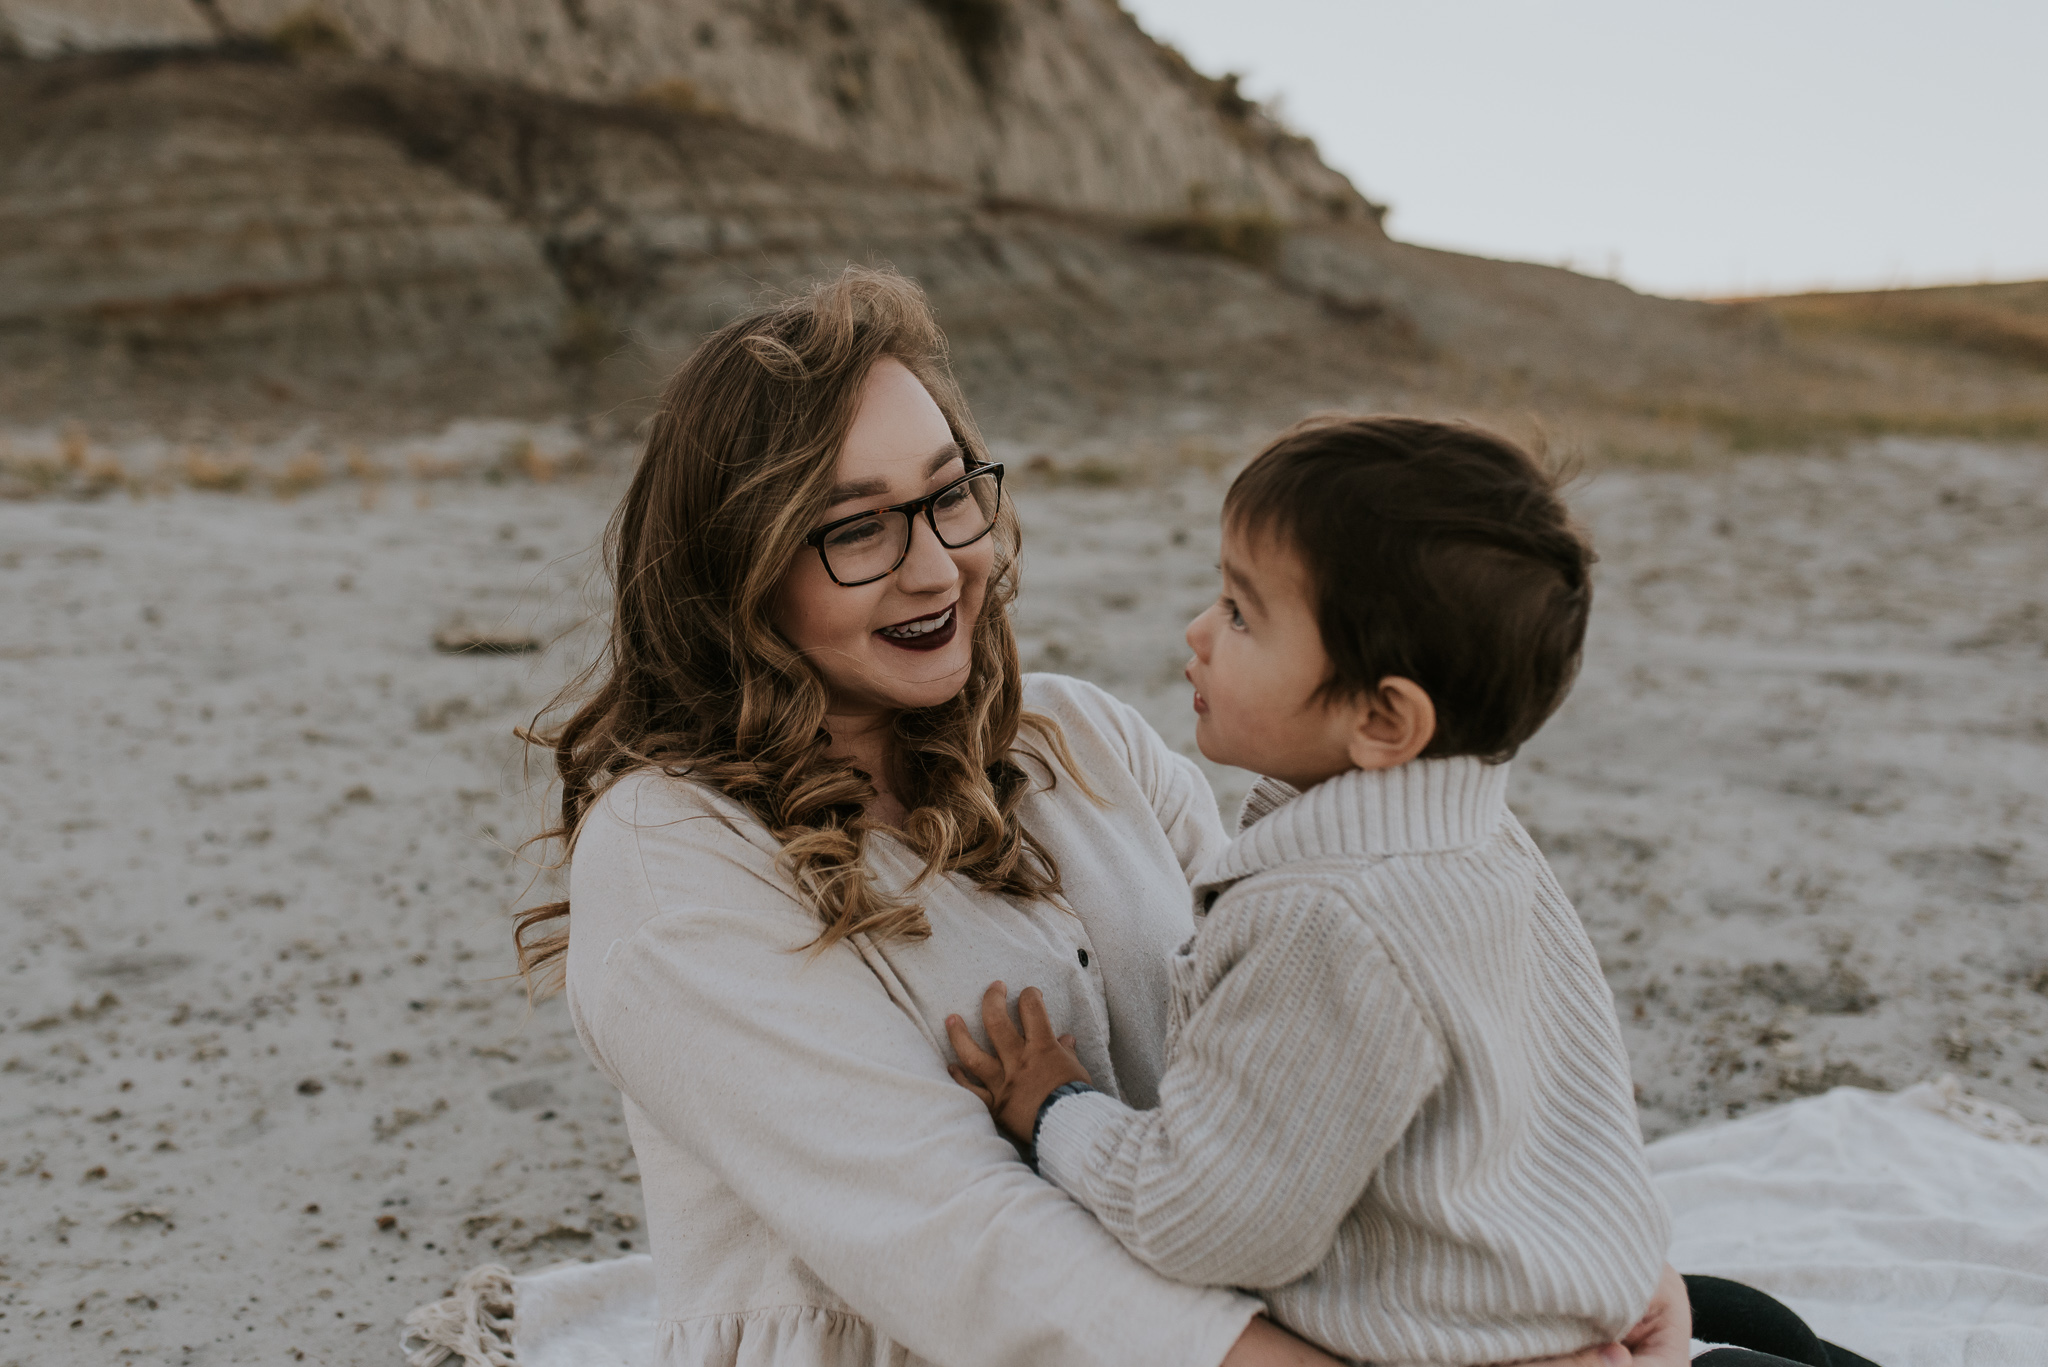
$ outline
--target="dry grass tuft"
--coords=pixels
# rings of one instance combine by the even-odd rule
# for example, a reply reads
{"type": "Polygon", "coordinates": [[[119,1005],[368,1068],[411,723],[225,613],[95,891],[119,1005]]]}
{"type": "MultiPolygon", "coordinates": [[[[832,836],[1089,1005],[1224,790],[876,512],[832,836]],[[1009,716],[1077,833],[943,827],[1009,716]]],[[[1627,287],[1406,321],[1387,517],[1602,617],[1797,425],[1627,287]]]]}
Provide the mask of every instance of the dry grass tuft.
{"type": "Polygon", "coordinates": [[[272,493],[281,499],[290,499],[326,484],[330,474],[325,456],[318,452],[309,450],[295,457],[270,475],[268,483],[272,493]]]}
{"type": "Polygon", "coordinates": [[[693,116],[718,116],[728,112],[723,104],[700,89],[695,83],[683,78],[673,78],[645,85],[628,98],[630,103],[671,113],[693,116]]]}
{"type": "Polygon", "coordinates": [[[1915,346],[1965,352],[2029,368],[2048,369],[2048,318],[2033,316],[1987,300],[1972,300],[1958,292],[1899,291],[1852,294],[1810,294],[1760,302],[1794,333],[1852,335],[1915,346]]]}
{"type": "Polygon", "coordinates": [[[530,438],[522,436],[508,443],[495,463],[482,471],[485,481],[494,484],[521,478],[537,483],[549,483],[559,477],[582,475],[594,468],[595,463],[586,450],[579,447],[559,455],[552,455],[541,450],[530,438]]]}
{"type": "Polygon", "coordinates": [[[389,467],[379,464],[361,446],[351,446],[344,454],[344,468],[349,478],[367,484],[374,484],[389,478],[392,473],[389,467]]]}
{"type": "Polygon", "coordinates": [[[549,349],[550,356],[558,365],[571,369],[593,367],[618,354],[627,343],[627,337],[602,311],[586,305],[577,305],[565,314],[556,340],[549,349]]]}
{"type": "Polygon", "coordinates": [[[1224,257],[1265,271],[1277,265],[1284,235],[1283,226],[1271,214],[1259,213],[1221,215],[1198,211],[1185,216],[1155,220],[1133,235],[1138,242],[1171,250],[1224,257]]]}
{"type": "Polygon", "coordinates": [[[29,500],[50,497],[92,501],[122,488],[139,497],[147,487],[115,456],[98,454],[83,446],[61,447],[55,455],[38,452],[22,453],[0,443],[0,500],[29,500]]]}
{"type": "Polygon", "coordinates": [[[1130,481],[1132,471],[1091,456],[1070,464],[1061,462],[1048,454],[1039,454],[1026,459],[1021,470],[1031,482],[1045,486],[1076,486],[1096,488],[1118,487],[1130,481]]]}
{"type": "Polygon", "coordinates": [[[94,447],[84,428],[73,426],[54,438],[0,439],[0,500],[93,499],[123,488],[137,498],[152,494],[167,496],[180,488],[215,494],[267,494],[287,502],[338,481],[357,485],[363,508],[377,507],[387,486],[402,482],[420,506],[427,506],[427,486],[478,479],[495,484],[517,479],[541,484],[588,475],[599,463],[585,447],[547,450],[525,435],[509,442],[495,458],[412,450],[400,464],[388,463],[361,445],[349,445],[338,461],[320,450],[306,449],[284,459],[238,447],[195,442],[158,459],[147,469],[132,472],[112,449],[94,447]]]}
{"type": "Polygon", "coordinates": [[[2004,410],[1984,412],[1933,410],[1830,411],[1700,406],[1659,412],[1661,418],[1701,429],[1725,443],[1728,449],[1738,454],[1842,446],[1857,441],[1891,437],[1948,438],[1987,442],[2048,442],[2048,410],[2004,410]]]}
{"type": "Polygon", "coordinates": [[[194,447],[188,449],[176,468],[177,475],[191,488],[207,492],[238,493],[250,488],[256,473],[253,462],[245,456],[235,455],[223,456],[194,447]]]}
{"type": "Polygon", "coordinates": [[[427,482],[457,479],[469,472],[469,465],[458,458],[442,458],[425,451],[414,451],[407,456],[406,463],[408,475],[416,481],[427,482]]]}
{"type": "Polygon", "coordinates": [[[268,41],[272,47],[287,56],[297,59],[332,56],[345,57],[354,55],[356,48],[354,41],[340,23],[317,6],[308,6],[289,15],[271,30],[268,41]]]}

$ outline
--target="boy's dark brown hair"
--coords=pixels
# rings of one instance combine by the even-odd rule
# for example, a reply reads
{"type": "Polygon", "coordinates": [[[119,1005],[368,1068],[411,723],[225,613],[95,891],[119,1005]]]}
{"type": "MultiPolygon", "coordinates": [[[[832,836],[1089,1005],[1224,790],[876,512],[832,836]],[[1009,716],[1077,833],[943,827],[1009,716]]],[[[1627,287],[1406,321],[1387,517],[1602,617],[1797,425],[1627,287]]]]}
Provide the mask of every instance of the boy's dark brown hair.
{"type": "Polygon", "coordinates": [[[1559,498],[1559,481],[1526,451],[1504,438],[1469,425],[1400,417],[1312,421],[1276,439],[1238,476],[1225,499],[1225,524],[1245,537],[1272,537],[1298,554],[1309,576],[1323,644],[1332,666],[1323,697],[1356,699],[1390,676],[1407,677],[1427,691],[1437,710],[1437,731],[1422,757],[1475,756],[1492,763],[1510,759],[1562,703],[1577,672],[1590,608],[1592,547],[1559,498]]]}

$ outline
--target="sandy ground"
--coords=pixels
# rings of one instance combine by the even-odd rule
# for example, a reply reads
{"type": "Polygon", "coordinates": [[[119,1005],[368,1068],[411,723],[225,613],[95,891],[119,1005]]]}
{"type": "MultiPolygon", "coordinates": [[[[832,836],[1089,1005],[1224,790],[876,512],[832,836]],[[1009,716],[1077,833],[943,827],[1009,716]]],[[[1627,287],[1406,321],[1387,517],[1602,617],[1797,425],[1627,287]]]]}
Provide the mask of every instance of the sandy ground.
{"type": "MultiPolygon", "coordinates": [[[[597,475],[576,482],[389,484],[370,508],[359,486],[330,486],[292,501],[212,494],[0,505],[0,821],[10,938],[0,980],[0,1363],[394,1363],[398,1320],[480,1261],[525,1268],[642,1247],[639,1193],[615,1098],[582,1058],[558,1000],[530,1011],[508,972],[506,915],[528,881],[505,845],[533,829],[539,809],[510,732],[587,650],[591,546],[618,485],[597,475]],[[433,633],[455,618],[568,634],[544,656],[436,654],[433,633]]],[[[1893,1087],[1951,1070],[1981,1094],[2048,1120],[2048,454],[1902,443],[1831,457],[1756,459],[1707,472],[1607,472],[1578,493],[1605,553],[1592,649],[1574,699],[1519,762],[1512,795],[1585,912],[1616,989],[1650,1135],[1838,1083],[1893,1087]]],[[[1140,706],[1176,745],[1191,739],[1179,628],[1211,593],[1219,481],[1191,473],[1129,489],[1045,484],[1019,492],[1029,543],[1019,627],[1028,663],[1094,678],[1140,706]]],[[[1246,777],[1214,772],[1227,804],[1246,777]]]]}

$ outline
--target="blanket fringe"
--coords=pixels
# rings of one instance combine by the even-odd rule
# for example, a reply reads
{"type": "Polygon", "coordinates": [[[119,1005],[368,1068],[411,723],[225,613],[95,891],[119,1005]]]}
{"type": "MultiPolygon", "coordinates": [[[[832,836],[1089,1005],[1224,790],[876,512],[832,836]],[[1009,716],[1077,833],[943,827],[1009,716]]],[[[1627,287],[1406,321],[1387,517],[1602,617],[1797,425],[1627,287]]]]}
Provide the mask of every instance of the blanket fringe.
{"type": "Polygon", "coordinates": [[[408,1367],[437,1367],[452,1359],[465,1367],[516,1367],[513,1346],[515,1315],[513,1277],[504,1266],[489,1263],[464,1274],[449,1297],[417,1308],[406,1316],[400,1342],[408,1367]]]}
{"type": "Polygon", "coordinates": [[[1910,1089],[1903,1095],[1925,1109],[1944,1117],[1983,1137],[2022,1144],[2048,1146],[2048,1126],[2029,1120],[2015,1110],[1970,1095],[1953,1074],[1945,1074],[1933,1081],[1910,1089]]]}

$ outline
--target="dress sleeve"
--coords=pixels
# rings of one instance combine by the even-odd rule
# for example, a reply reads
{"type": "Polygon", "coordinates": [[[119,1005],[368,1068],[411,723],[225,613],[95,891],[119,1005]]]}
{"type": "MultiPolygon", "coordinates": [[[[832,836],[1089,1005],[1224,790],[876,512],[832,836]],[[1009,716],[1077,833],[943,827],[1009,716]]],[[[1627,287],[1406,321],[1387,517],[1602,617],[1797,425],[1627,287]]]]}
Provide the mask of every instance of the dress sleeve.
{"type": "Polygon", "coordinates": [[[1447,1053],[1372,928],[1337,891],[1308,882],[1219,903],[1196,941],[1194,971],[1212,986],[1189,1012],[1162,1080],[1159,1108],[1139,1112],[1104,1094],[1062,1098],[1046,1113],[1037,1139],[1040,1170],[1085,1206],[1141,1261],[1176,1280],[1267,1289],[1297,1280],[1325,1259],[1341,1222],[1446,1071],[1447,1053]]]}
{"type": "Polygon", "coordinates": [[[1140,790],[1144,793],[1186,876],[1191,882],[1196,871],[1228,843],[1213,789],[1199,767],[1190,758],[1173,750],[1136,709],[1091,683],[1054,676],[1033,676],[1061,689],[1063,705],[1052,710],[1070,726],[1077,716],[1101,730],[1121,754],[1140,790]]]}
{"type": "MultiPolygon", "coordinates": [[[[603,960],[571,968],[585,1039],[600,1065],[671,1141],[711,1170],[828,1286],[879,1331],[922,1358],[956,1367],[1155,1363],[1215,1367],[1259,1307],[1244,1295],[1175,1284],[1131,1259],[1086,1213],[1031,1173],[994,1129],[982,1104],[948,1078],[942,1058],[849,944],[807,953],[816,921],[761,877],[722,877],[716,841],[744,839],[715,823],[590,827],[577,847],[576,866],[606,865],[595,886],[615,886],[653,903],[627,934],[591,942],[603,960]]],[[[606,926],[606,908],[592,905],[593,925],[606,926]]]]}

